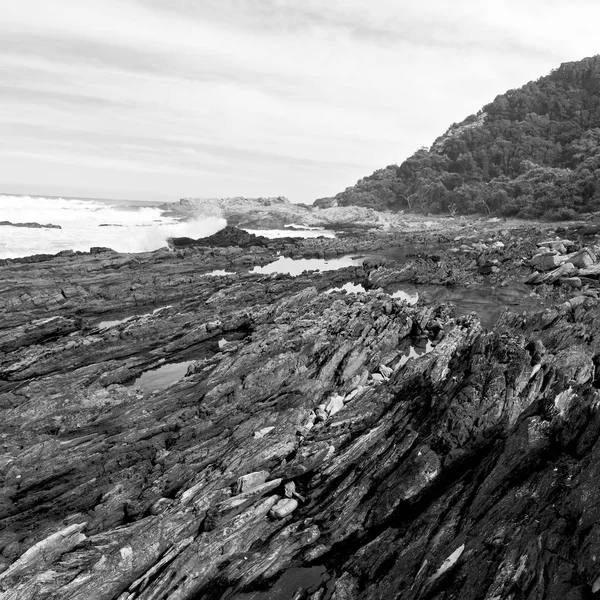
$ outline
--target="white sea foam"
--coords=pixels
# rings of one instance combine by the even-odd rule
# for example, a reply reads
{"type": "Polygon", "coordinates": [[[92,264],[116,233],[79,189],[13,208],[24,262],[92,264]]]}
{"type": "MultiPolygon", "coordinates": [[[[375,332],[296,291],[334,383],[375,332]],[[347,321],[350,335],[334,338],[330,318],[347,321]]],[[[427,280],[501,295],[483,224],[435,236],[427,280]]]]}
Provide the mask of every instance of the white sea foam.
{"type": "Polygon", "coordinates": [[[10,258],[41,253],[55,253],[67,249],[87,251],[94,246],[105,246],[121,252],[141,252],[154,250],[166,246],[167,237],[184,237],[199,238],[214,234],[226,225],[225,219],[210,216],[190,222],[183,222],[164,216],[159,206],[137,202],[0,195],[0,221],[19,223],[31,222],[60,225],[62,229],[35,229],[0,226],[0,258],[10,258]]]}

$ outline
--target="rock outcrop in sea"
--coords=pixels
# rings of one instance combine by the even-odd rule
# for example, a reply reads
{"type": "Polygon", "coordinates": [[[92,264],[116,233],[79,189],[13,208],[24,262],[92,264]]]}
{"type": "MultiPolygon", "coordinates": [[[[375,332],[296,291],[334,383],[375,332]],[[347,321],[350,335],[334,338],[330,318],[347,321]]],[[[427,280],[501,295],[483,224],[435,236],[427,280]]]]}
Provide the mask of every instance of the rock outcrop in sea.
{"type": "Polygon", "coordinates": [[[391,281],[479,287],[520,284],[531,274],[538,246],[584,263],[596,244],[573,231],[462,224],[457,221],[453,231],[376,233],[328,240],[268,240],[229,229],[215,236],[151,253],[129,255],[103,251],[0,261],[0,478],[0,591],[6,600],[174,600],[232,598],[316,600],[538,598],[580,600],[592,598],[600,588],[600,568],[597,561],[600,443],[598,356],[600,313],[597,277],[583,278],[577,290],[561,278],[531,289],[549,304],[533,311],[506,310],[491,330],[482,326],[479,316],[421,299],[414,307],[384,291],[391,281]],[[252,273],[248,269],[281,256],[325,257],[357,252],[373,255],[360,266],[298,276],[252,273]],[[428,246],[401,264],[377,259],[377,249],[426,241],[428,246]],[[353,294],[330,290],[350,281],[368,291],[353,294]],[[210,275],[221,268],[231,275],[210,275]]]}
{"type": "Polygon", "coordinates": [[[382,212],[368,208],[357,206],[323,208],[301,204],[293,204],[284,197],[266,198],[253,198],[236,197],[232,198],[182,198],[178,203],[166,204],[161,207],[166,215],[193,220],[199,217],[213,216],[225,218],[229,225],[251,229],[279,229],[293,225],[305,227],[351,229],[379,228],[384,229],[400,225],[404,219],[402,215],[388,212],[382,212]]]}
{"type": "Polygon", "coordinates": [[[35,222],[16,223],[9,221],[0,221],[0,226],[7,226],[25,228],[32,228],[39,229],[43,228],[48,229],[61,229],[61,226],[59,225],[49,223],[47,224],[42,224],[35,222]]]}

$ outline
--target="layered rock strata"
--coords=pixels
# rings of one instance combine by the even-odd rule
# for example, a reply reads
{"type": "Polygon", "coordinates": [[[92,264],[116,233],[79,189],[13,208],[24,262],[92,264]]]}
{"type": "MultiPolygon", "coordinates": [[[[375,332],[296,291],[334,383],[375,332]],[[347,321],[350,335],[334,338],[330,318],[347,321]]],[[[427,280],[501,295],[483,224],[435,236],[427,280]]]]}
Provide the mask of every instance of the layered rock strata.
{"type": "MultiPolygon", "coordinates": [[[[213,247],[132,256],[105,253],[55,257],[40,263],[7,261],[0,269],[0,402],[1,418],[0,589],[5,599],[141,600],[231,598],[359,599],[424,598],[593,598],[600,587],[597,560],[600,430],[598,375],[600,302],[574,291],[569,300],[534,314],[505,313],[492,332],[484,330],[475,316],[457,317],[449,306],[410,306],[382,292],[351,294],[325,291],[347,280],[366,284],[395,270],[392,265],[367,264],[342,271],[297,277],[243,273],[219,278],[206,276],[248,250],[234,245],[230,254],[213,247]],[[143,388],[138,376],[177,364],[187,365],[185,373],[143,388]],[[99,318],[135,310],[127,320],[101,325],[99,318]]],[[[269,245],[251,250],[255,261],[274,257],[269,245]]]]}

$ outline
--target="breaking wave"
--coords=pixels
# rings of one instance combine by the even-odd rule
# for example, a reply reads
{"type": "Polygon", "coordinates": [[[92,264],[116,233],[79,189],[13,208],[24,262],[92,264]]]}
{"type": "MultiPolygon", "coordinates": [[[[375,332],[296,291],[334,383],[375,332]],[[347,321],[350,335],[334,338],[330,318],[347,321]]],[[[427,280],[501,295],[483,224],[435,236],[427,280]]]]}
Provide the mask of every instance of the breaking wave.
{"type": "Polygon", "coordinates": [[[165,247],[167,238],[184,236],[194,238],[207,237],[227,226],[225,219],[214,216],[200,216],[194,221],[184,222],[169,216],[156,204],[131,201],[76,199],[32,196],[0,195],[0,221],[59,225],[62,229],[31,228],[0,226],[0,258],[11,258],[42,253],[53,254],[66,249],[87,251],[94,246],[105,246],[121,252],[143,252],[165,247]]]}

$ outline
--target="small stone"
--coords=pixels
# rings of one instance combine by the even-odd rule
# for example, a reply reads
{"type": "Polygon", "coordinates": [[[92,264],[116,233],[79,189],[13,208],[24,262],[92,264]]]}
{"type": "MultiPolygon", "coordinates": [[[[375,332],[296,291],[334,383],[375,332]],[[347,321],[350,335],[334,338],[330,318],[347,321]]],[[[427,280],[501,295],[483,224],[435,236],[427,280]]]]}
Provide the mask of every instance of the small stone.
{"type": "Polygon", "coordinates": [[[330,398],[326,406],[326,411],[329,416],[335,414],[341,410],[344,406],[344,397],[340,395],[336,394],[330,398]]]}
{"type": "Polygon", "coordinates": [[[328,415],[324,408],[322,408],[318,407],[315,411],[315,422],[321,422],[326,420],[328,415]]]}
{"type": "Polygon", "coordinates": [[[171,499],[165,498],[160,498],[151,506],[150,510],[150,514],[155,515],[159,515],[165,512],[167,509],[173,502],[171,499]]]}
{"type": "Polygon", "coordinates": [[[292,498],[296,492],[296,488],[295,483],[293,481],[286,483],[284,486],[284,494],[286,498],[292,498]]]}
{"type": "Polygon", "coordinates": [[[269,512],[269,516],[275,519],[282,519],[286,517],[292,513],[298,506],[298,501],[294,499],[290,499],[286,498],[279,501],[273,506],[269,512]]]}

